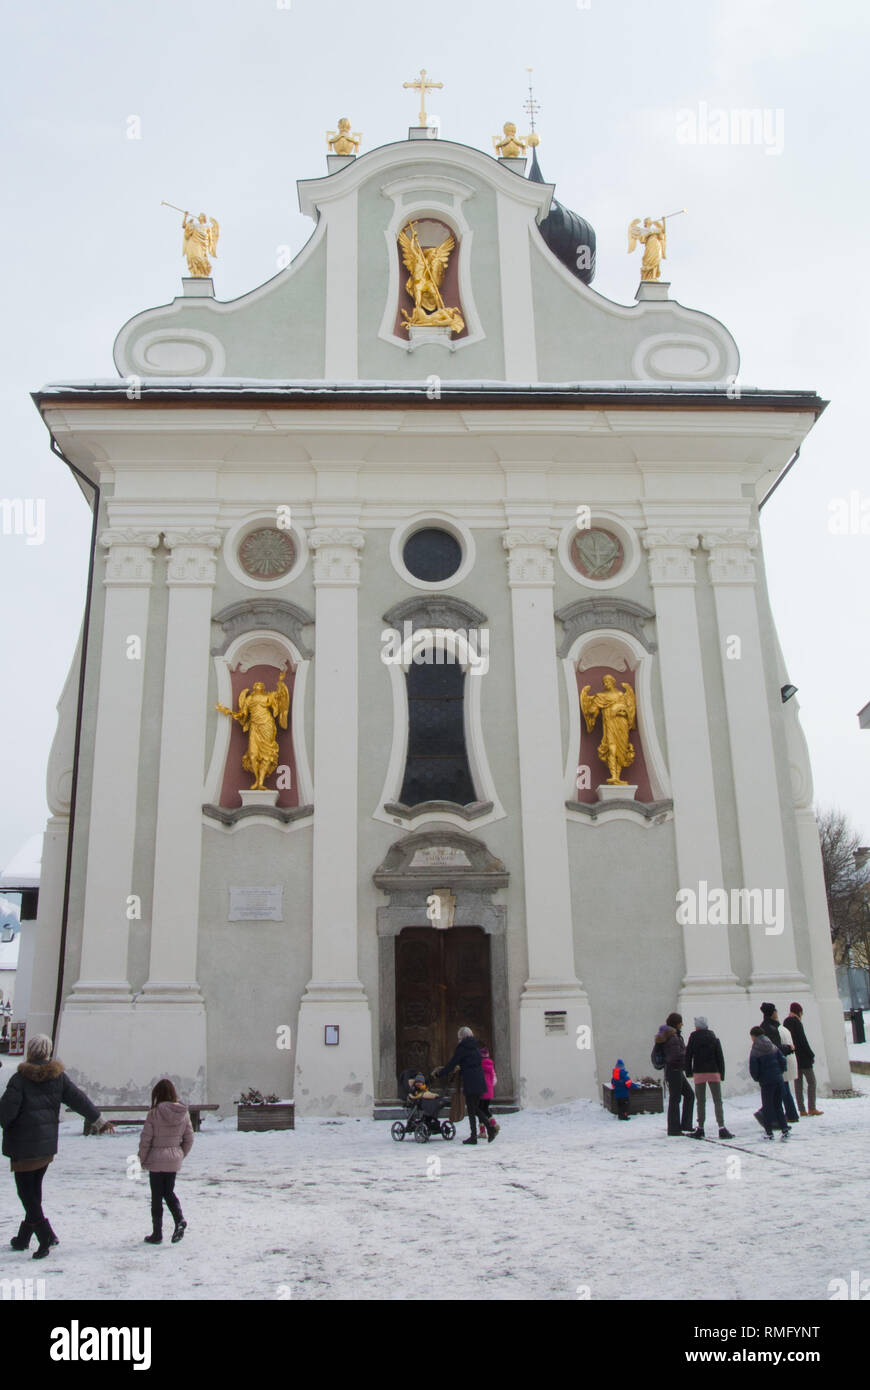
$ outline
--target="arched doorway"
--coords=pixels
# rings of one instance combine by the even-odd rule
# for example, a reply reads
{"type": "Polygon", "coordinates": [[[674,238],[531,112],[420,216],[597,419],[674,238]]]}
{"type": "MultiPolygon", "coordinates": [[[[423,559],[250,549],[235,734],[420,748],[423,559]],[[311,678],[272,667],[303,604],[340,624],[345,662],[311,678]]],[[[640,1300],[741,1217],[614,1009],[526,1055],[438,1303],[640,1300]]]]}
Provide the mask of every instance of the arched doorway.
{"type": "Polygon", "coordinates": [[[409,1067],[427,1073],[448,1060],[455,1048],[458,1028],[467,1026],[492,1046],[492,992],[489,936],[481,927],[457,925],[447,930],[424,927],[405,927],[396,938],[396,1076],[409,1067]]]}

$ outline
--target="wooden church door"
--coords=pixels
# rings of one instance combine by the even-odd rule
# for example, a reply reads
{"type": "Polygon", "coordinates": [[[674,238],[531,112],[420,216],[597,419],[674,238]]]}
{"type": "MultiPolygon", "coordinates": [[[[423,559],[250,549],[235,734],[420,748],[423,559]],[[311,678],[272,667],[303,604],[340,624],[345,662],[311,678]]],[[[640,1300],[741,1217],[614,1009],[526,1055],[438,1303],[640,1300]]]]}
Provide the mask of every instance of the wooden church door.
{"type": "Polygon", "coordinates": [[[411,1067],[428,1075],[434,1067],[445,1064],[455,1049],[459,1027],[466,1026],[492,1046],[492,1014],[489,936],[479,927],[455,927],[445,930],[423,927],[406,927],[396,941],[396,1043],[397,1075],[411,1067]]]}

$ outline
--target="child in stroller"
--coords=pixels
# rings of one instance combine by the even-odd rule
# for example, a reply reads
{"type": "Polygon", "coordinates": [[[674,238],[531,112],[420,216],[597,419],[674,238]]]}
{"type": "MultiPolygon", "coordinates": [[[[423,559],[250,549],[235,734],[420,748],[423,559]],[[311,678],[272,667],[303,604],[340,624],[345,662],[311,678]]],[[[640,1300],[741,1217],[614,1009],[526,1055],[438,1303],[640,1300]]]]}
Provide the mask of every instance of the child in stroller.
{"type": "Polygon", "coordinates": [[[397,1142],[403,1140],[406,1134],[412,1134],[416,1142],[427,1143],[432,1135],[439,1134],[444,1140],[452,1140],[455,1136],[455,1127],[450,1120],[439,1120],[439,1112],[450,1103],[450,1097],[430,1090],[425,1075],[408,1068],[399,1078],[399,1093],[404,1099],[406,1120],[394,1122],[391,1129],[392,1136],[397,1142]]]}

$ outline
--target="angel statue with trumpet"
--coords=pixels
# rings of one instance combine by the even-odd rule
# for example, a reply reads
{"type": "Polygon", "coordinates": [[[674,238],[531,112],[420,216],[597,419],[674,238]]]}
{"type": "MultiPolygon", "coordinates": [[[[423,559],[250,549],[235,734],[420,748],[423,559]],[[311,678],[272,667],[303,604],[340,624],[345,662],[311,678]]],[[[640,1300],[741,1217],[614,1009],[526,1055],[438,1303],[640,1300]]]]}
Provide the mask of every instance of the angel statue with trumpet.
{"type": "Polygon", "coordinates": [[[620,777],[620,772],[634,762],[635,750],[629,739],[629,732],[636,727],[636,697],[629,683],[622,683],[622,690],[617,689],[615,678],[608,674],[603,677],[604,689],[592,696],[590,684],[582,688],[580,696],[581,709],[586,721],[587,731],[591,734],[600,713],[602,720],[602,738],[597,751],[599,759],[607,764],[610,774],[606,784],[613,786],[628,786],[620,777]]]}
{"type": "Polygon", "coordinates": [[[687,209],[681,209],[674,213],[663,216],[659,219],[645,218],[642,225],[640,218],[633,219],[628,230],[628,253],[632,254],[639,242],[643,247],[643,254],[641,266],[641,281],[658,281],[661,275],[660,266],[661,261],[666,258],[666,218],[684,214],[687,209]]]}
{"type": "Polygon", "coordinates": [[[242,759],[242,768],[253,775],[255,780],[249,790],[264,791],[265,778],[274,773],[278,764],[279,751],[275,718],[286,731],[291,696],[285,682],[285,669],[279,675],[277,687],[269,692],[262,681],[255,682],[252,688],[242,690],[238,699],[238,710],[234,711],[220,704],[214,707],[240,724],[243,732],[249,735],[248,748],[242,759]]]}
{"type": "Polygon", "coordinates": [[[163,200],[161,205],[176,211],[183,211],[183,243],[182,252],[187,260],[189,275],[195,278],[210,278],[212,268],[209,256],[217,257],[217,248],[220,229],[218,221],[213,217],[209,220],[205,213],[201,213],[198,219],[194,219],[189,213],[163,200]]]}
{"type": "Polygon", "coordinates": [[[407,293],[414,301],[413,313],[401,310],[405,328],[416,326],[446,326],[456,333],[461,333],[466,325],[458,309],[446,307],[440,289],[455,242],[451,234],[438,246],[425,248],[421,245],[414,222],[409,222],[406,229],[400,233],[398,238],[404,264],[410,274],[406,282],[407,293]]]}

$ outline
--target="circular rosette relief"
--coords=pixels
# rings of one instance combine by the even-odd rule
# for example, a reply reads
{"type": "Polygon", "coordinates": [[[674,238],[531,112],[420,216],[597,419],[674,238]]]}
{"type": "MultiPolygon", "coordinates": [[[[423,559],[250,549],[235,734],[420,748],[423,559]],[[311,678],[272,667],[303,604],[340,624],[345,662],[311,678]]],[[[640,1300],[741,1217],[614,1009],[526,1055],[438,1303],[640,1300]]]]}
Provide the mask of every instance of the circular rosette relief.
{"type": "Polygon", "coordinates": [[[296,562],[296,549],[292,538],[286,531],[270,527],[264,527],[251,532],[244,537],[238,548],[238,561],[245,573],[253,579],[264,581],[277,579],[289,573],[296,562]]]}

